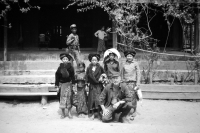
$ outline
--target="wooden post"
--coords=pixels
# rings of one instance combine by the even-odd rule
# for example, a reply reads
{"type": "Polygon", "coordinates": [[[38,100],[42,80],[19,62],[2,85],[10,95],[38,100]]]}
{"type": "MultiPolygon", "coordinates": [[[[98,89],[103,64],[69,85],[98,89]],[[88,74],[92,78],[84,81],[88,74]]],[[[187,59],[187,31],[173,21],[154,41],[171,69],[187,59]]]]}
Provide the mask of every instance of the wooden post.
{"type": "Polygon", "coordinates": [[[170,78],[170,84],[173,85],[174,85],[174,78],[170,78]]]}
{"type": "Polygon", "coordinates": [[[195,19],[195,53],[200,53],[200,9],[198,9],[196,21],[195,19]]]}
{"type": "Polygon", "coordinates": [[[195,71],[194,74],[194,84],[197,85],[198,83],[198,71],[195,71]]]}
{"type": "Polygon", "coordinates": [[[7,28],[8,30],[7,23],[7,16],[5,13],[4,20],[4,61],[7,61],[7,28]]]}
{"type": "Polygon", "coordinates": [[[149,73],[149,83],[152,84],[153,82],[153,75],[151,70],[149,73]]]}
{"type": "Polygon", "coordinates": [[[112,28],[114,33],[113,34],[113,48],[116,48],[117,50],[117,33],[115,33],[116,31],[115,27],[116,29],[116,27],[113,21],[112,24],[112,28]]]}
{"type": "Polygon", "coordinates": [[[47,96],[42,96],[41,100],[41,104],[44,105],[48,104],[47,103],[47,98],[48,100],[47,96]]]}

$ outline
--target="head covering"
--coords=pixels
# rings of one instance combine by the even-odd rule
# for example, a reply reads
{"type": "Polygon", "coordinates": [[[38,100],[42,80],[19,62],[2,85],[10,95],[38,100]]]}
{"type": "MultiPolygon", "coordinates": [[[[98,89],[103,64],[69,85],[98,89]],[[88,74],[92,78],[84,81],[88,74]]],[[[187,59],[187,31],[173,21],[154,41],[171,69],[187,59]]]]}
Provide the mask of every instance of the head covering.
{"type": "Polygon", "coordinates": [[[68,60],[72,60],[73,59],[72,56],[66,53],[61,53],[60,56],[61,61],[65,56],[66,58],[67,56],[68,60]]]}
{"type": "Polygon", "coordinates": [[[130,54],[131,54],[134,58],[136,54],[135,50],[134,50],[130,49],[132,50],[126,50],[124,53],[125,57],[130,54]]]}
{"type": "Polygon", "coordinates": [[[70,29],[77,28],[76,25],[77,24],[72,24],[70,27],[70,29]]]}
{"type": "Polygon", "coordinates": [[[112,52],[110,53],[109,54],[109,55],[113,54],[114,56],[118,56],[113,52],[112,52]]]}
{"type": "Polygon", "coordinates": [[[83,62],[79,62],[77,66],[79,69],[81,65],[82,66],[85,68],[85,63],[83,62]]]}
{"type": "Polygon", "coordinates": [[[88,58],[91,63],[92,58],[95,57],[96,57],[99,62],[100,58],[100,55],[98,54],[89,54],[88,58]]]}

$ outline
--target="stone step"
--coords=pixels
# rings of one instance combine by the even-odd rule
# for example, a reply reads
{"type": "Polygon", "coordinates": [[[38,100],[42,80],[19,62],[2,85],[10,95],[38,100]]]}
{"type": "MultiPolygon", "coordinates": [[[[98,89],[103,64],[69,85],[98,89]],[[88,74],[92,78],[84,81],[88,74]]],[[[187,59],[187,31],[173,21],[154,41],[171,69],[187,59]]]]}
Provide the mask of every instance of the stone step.
{"type": "MultiPolygon", "coordinates": [[[[59,60],[59,54],[65,52],[65,49],[61,49],[63,50],[39,50],[16,50],[14,51],[8,50],[8,56],[7,54],[8,61],[24,61],[29,60],[33,61],[44,60],[59,60]]],[[[184,56],[176,56],[164,55],[160,55],[159,58],[160,59],[164,61],[177,61],[177,60],[181,61],[194,60],[194,58],[188,57],[184,57],[188,55],[190,56],[191,54],[178,51],[169,51],[166,53],[170,54],[179,55],[186,55],[184,56]]],[[[83,60],[87,60],[88,58],[88,54],[91,53],[96,53],[96,49],[87,49],[89,50],[83,49],[81,47],[81,59],[83,60]]],[[[136,59],[141,60],[149,60],[149,56],[150,54],[145,52],[137,51],[136,58],[136,59]]],[[[3,58],[3,51],[1,51],[0,54],[0,59],[2,62],[3,58]]],[[[123,57],[123,52],[122,55],[123,57]]]]}
{"type": "MultiPolygon", "coordinates": [[[[200,89],[199,85],[176,85],[156,84],[141,84],[140,88],[142,91],[144,100],[145,99],[200,99],[200,89]]],[[[4,85],[0,84],[0,96],[43,96],[42,99],[43,100],[47,100],[47,97],[43,97],[52,95],[56,96],[58,94],[55,92],[48,92],[47,88],[54,88],[54,85],[47,85],[49,84],[41,85],[10,85],[12,84],[4,85]]]]}
{"type": "MultiPolygon", "coordinates": [[[[55,75],[55,73],[57,69],[53,69],[55,70],[0,70],[0,76],[13,76],[28,75],[55,75]]],[[[164,75],[162,74],[173,75],[179,75],[184,74],[184,75],[188,73],[188,70],[155,70],[152,72],[158,75],[159,74],[164,75]]],[[[140,70],[142,74],[143,73],[145,72],[146,74],[146,71],[140,70]]],[[[196,72],[194,71],[194,73],[198,73],[196,72]]]]}
{"type": "Polygon", "coordinates": [[[54,84],[55,82],[55,75],[22,75],[18,76],[1,76],[0,79],[0,84],[13,84],[11,83],[18,84],[22,83],[29,84],[43,84],[41,83],[45,84],[47,83],[54,84]]]}
{"type": "MultiPolygon", "coordinates": [[[[54,84],[55,82],[55,73],[51,72],[54,74],[46,75],[20,75],[0,76],[0,82],[1,84],[10,83],[22,83],[39,84],[41,83],[46,84],[44,83],[50,84],[54,84]]],[[[172,79],[170,78],[175,78],[175,81],[182,81],[182,77],[183,78],[185,79],[185,81],[193,81],[195,76],[195,73],[189,73],[185,71],[186,72],[164,71],[155,71],[157,72],[153,72],[153,80],[154,82],[159,81],[169,81],[172,79]],[[187,77],[187,79],[186,79],[185,78],[187,77]]],[[[141,74],[141,80],[144,81],[145,79],[145,75],[142,71],[141,74]]],[[[199,79],[197,79],[199,82],[200,78],[200,77],[196,77],[199,79]]]]}
{"type": "MultiPolygon", "coordinates": [[[[36,70],[52,70],[57,69],[59,65],[62,62],[59,60],[57,61],[5,61],[7,62],[0,61],[0,70],[21,70],[25,71],[36,70]]],[[[158,61],[153,63],[153,69],[158,70],[193,70],[195,65],[195,62],[189,61],[191,62],[179,61],[158,61]]],[[[145,70],[147,69],[149,65],[147,61],[138,61],[140,66],[140,69],[143,70],[143,69],[145,70]]],[[[88,60],[84,60],[84,64],[85,62],[86,66],[88,66],[90,62],[88,60]]],[[[118,61],[122,64],[126,61],[124,59],[122,59],[118,61]]],[[[102,61],[98,62],[103,66],[103,65],[102,61]]],[[[76,64],[74,61],[74,66],[76,66],[76,64]]]]}

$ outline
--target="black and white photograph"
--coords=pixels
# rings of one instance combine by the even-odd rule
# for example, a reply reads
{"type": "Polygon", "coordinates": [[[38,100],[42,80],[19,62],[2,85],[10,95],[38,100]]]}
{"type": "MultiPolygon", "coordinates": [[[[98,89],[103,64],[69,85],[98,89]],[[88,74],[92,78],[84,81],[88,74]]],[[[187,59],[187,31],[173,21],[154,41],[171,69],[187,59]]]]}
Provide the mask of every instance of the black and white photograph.
{"type": "Polygon", "coordinates": [[[0,133],[200,133],[200,0],[0,0],[0,133]]]}

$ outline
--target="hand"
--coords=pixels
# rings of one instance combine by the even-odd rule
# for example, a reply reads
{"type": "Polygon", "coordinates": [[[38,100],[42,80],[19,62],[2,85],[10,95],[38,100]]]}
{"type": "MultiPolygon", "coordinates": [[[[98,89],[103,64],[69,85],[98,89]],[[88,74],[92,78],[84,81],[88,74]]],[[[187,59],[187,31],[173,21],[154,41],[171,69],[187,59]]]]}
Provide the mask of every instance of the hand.
{"type": "Polygon", "coordinates": [[[109,114],[109,110],[105,108],[103,111],[103,116],[108,115],[109,114]]]}
{"type": "Polygon", "coordinates": [[[59,87],[58,86],[55,87],[58,94],[59,91],[59,87]]]}
{"type": "Polygon", "coordinates": [[[114,104],[113,107],[115,109],[117,109],[120,104],[120,102],[118,102],[114,104]]]}
{"type": "Polygon", "coordinates": [[[119,101],[121,105],[122,104],[126,102],[125,101],[119,101]]]}
{"type": "Polygon", "coordinates": [[[139,88],[139,86],[135,86],[134,90],[138,90],[139,88]]]}

